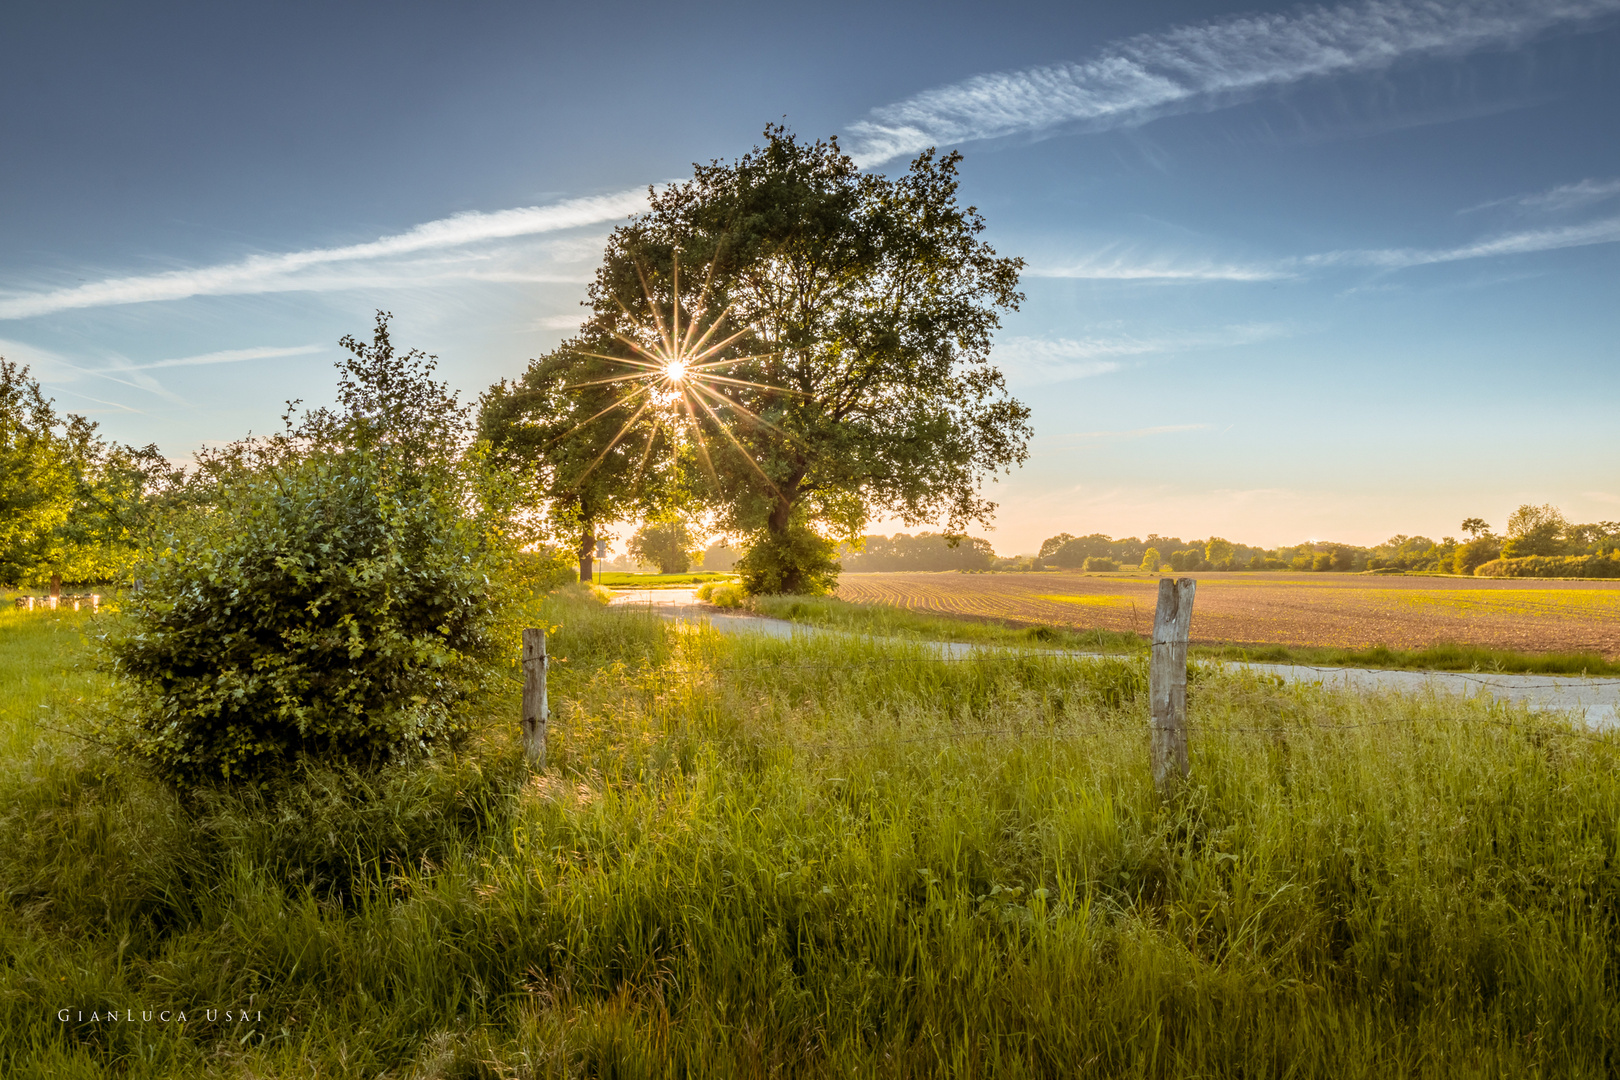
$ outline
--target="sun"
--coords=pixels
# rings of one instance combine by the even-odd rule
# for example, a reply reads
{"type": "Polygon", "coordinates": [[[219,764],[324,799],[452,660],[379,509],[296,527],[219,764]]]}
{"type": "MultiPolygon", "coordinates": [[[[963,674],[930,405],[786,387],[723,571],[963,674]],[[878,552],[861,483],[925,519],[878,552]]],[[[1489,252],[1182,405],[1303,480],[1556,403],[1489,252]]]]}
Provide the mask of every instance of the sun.
{"type": "Polygon", "coordinates": [[[777,428],[724,392],[745,386],[793,395],[801,391],[741,379],[721,372],[735,364],[765,355],[727,356],[727,349],[749,332],[743,327],[726,334],[721,329],[731,308],[708,320],[708,281],[683,322],[678,253],[672,261],[672,293],[667,320],[653,297],[653,291],[644,273],[641,281],[647,296],[651,321],[637,321],[630,334],[613,334],[632,354],[614,356],[583,351],[581,355],[612,362],[621,368],[618,374],[575,384],[570,389],[615,384],[622,388],[614,403],[576,426],[574,431],[619,409],[631,414],[580,475],[583,480],[649,411],[652,419],[641,467],[645,470],[660,429],[689,437],[706,472],[715,475],[703,429],[705,422],[729,443],[773,490],[775,486],[732,429],[737,424],[777,428]]]}

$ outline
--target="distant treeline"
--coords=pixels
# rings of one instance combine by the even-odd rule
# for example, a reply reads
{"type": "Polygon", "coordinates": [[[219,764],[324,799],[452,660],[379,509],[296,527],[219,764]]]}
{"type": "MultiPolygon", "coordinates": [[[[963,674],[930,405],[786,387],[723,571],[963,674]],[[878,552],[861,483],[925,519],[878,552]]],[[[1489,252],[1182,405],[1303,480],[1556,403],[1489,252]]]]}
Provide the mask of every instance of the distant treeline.
{"type": "Polygon", "coordinates": [[[1620,521],[1573,524],[1553,505],[1523,505],[1512,514],[1500,536],[1481,518],[1466,518],[1459,529],[1467,538],[1397,535],[1372,548],[1324,541],[1268,549],[1241,544],[1218,537],[1190,541],[1153,534],[1144,539],[1132,537],[1117,540],[1100,533],[1077,537],[1065,533],[1045,540],[1035,562],[1044,566],[1100,570],[1134,568],[1184,570],[1285,570],[1321,572],[1422,571],[1499,576],[1550,577],[1620,577],[1620,521]]]}
{"type": "Polygon", "coordinates": [[[1423,571],[1498,577],[1620,577],[1620,521],[1572,524],[1556,507],[1524,505],[1512,514],[1500,535],[1481,518],[1469,518],[1460,525],[1465,538],[1397,535],[1373,547],[1323,541],[1272,548],[1255,547],[1218,537],[1188,540],[1156,534],[1116,539],[1101,533],[1079,536],[1065,533],[1046,539],[1034,559],[998,558],[987,540],[975,537],[957,537],[933,533],[864,536],[860,549],[845,544],[839,557],[845,572],[901,571],[1083,569],[1094,570],[1281,570],[1318,572],[1423,571]]]}
{"type": "Polygon", "coordinates": [[[850,545],[842,545],[837,556],[844,572],[984,570],[992,569],[998,561],[991,544],[982,538],[924,532],[914,535],[899,533],[892,537],[873,535],[865,536],[859,549],[850,545]]]}

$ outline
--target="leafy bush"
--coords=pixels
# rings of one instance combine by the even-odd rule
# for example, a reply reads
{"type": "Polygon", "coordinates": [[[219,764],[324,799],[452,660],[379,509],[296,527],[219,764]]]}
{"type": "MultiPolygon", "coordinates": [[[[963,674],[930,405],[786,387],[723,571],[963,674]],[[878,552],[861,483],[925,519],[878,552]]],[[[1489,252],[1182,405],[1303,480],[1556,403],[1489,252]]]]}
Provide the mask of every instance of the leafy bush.
{"type": "Polygon", "coordinates": [[[133,689],[137,719],[133,747],[171,781],[190,786],[209,778],[256,778],[280,771],[303,755],[366,768],[449,738],[464,725],[455,707],[479,691],[497,654],[499,543],[490,522],[474,513],[479,493],[456,443],[457,404],[429,376],[432,358],[413,353],[395,357],[380,314],[374,347],[346,340],[345,413],[315,412],[276,439],[237,445],[202,462],[207,505],[165,520],[139,568],[126,631],[109,642],[117,669],[133,689]]]}
{"type": "Polygon", "coordinates": [[[696,593],[697,598],[711,603],[718,607],[727,608],[741,608],[746,600],[746,594],[739,584],[732,582],[709,582],[701,586],[696,593]]]}
{"type": "Polygon", "coordinates": [[[1604,555],[1582,556],[1530,556],[1518,558],[1502,558],[1483,563],[1474,570],[1474,575],[1483,577],[1568,578],[1620,578],[1620,552],[1611,552],[1604,555]]]}
{"type": "Polygon", "coordinates": [[[1501,552],[1499,539],[1488,535],[1477,538],[1459,546],[1453,556],[1453,570],[1459,574],[1474,574],[1478,568],[1486,563],[1499,558],[1501,552]]]}
{"type": "Polygon", "coordinates": [[[1110,558],[1093,556],[1086,559],[1082,566],[1082,570],[1088,572],[1115,571],[1119,570],[1119,563],[1115,560],[1110,558]]]}
{"type": "Polygon", "coordinates": [[[1170,563],[1173,570],[1178,571],[1194,570],[1198,569],[1202,562],[1202,552],[1195,549],[1187,549],[1171,552],[1170,563]]]}
{"type": "Polygon", "coordinates": [[[804,525],[793,525],[779,533],[762,530],[744,557],[736,563],[742,586],[748,594],[824,595],[833,591],[841,567],[835,556],[837,545],[804,525]]]}

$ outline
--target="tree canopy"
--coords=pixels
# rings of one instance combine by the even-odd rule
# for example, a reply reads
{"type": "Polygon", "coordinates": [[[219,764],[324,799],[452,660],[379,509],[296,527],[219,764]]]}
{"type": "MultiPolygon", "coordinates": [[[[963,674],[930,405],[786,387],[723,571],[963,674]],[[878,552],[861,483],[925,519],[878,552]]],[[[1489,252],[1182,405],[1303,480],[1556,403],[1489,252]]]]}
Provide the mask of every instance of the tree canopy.
{"type": "Polygon", "coordinates": [[[671,501],[679,449],[669,430],[625,400],[621,364],[612,359],[609,350],[622,347],[614,337],[589,329],[533,362],[520,377],[492,386],[480,403],[479,432],[490,444],[493,463],[518,479],[523,501],[535,514],[535,534],[565,539],[579,557],[581,581],[589,579],[596,540],[602,524],[661,508],[671,501]]]}
{"type": "MultiPolygon", "coordinates": [[[[771,127],[763,146],[733,162],[696,166],[693,178],[652,194],[650,211],[613,232],[589,297],[593,313],[581,338],[613,347],[559,350],[559,381],[590,383],[604,361],[584,354],[624,356],[619,394],[625,401],[597,445],[640,443],[624,457],[640,457],[665,420],[689,434],[696,489],[711,502],[723,530],[751,538],[743,579],[756,591],[812,591],[836,573],[831,536],[854,540],[871,517],[882,512],[912,523],[941,520],[951,532],[991,518],[996,505],[981,494],[983,480],[1027,457],[1029,409],[1007,393],[1002,375],[989,361],[1000,311],[1017,308],[1020,260],[1000,257],[977,236],[985,226],[976,209],[956,202],[958,154],[923,153],[898,179],[861,172],[834,140],[805,143],[782,127],[771,127]],[[657,385],[643,394],[633,389],[639,370],[657,385]]],[[[556,425],[596,412],[581,398],[575,405],[558,404],[556,425]]]]}
{"type": "Polygon", "coordinates": [[[0,584],[30,584],[57,575],[74,582],[106,582],[125,577],[135,557],[139,527],[147,499],[173,472],[154,446],[139,448],[103,441],[92,422],[76,414],[59,415],[27,368],[0,358],[0,584]]]}

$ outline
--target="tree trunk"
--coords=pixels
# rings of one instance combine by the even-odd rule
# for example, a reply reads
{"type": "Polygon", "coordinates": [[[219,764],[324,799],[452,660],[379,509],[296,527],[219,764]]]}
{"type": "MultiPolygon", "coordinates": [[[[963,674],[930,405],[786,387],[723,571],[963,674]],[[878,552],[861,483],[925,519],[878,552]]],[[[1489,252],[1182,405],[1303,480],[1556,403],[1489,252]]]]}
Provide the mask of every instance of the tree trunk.
{"type": "Polygon", "coordinates": [[[594,524],[587,524],[584,529],[578,552],[579,560],[579,579],[583,584],[592,581],[593,571],[593,559],[596,545],[594,533],[594,524]]]}

